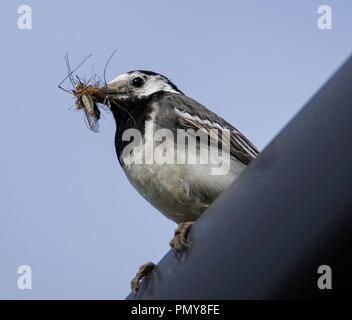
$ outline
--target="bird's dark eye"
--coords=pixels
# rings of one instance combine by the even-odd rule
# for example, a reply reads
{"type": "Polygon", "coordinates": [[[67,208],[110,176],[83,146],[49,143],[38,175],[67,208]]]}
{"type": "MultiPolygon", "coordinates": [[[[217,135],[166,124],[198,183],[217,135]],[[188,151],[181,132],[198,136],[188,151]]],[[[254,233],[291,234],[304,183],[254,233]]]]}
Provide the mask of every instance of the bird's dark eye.
{"type": "Polygon", "coordinates": [[[136,77],[131,80],[131,85],[135,87],[141,87],[144,83],[144,79],[140,77],[136,77]]]}

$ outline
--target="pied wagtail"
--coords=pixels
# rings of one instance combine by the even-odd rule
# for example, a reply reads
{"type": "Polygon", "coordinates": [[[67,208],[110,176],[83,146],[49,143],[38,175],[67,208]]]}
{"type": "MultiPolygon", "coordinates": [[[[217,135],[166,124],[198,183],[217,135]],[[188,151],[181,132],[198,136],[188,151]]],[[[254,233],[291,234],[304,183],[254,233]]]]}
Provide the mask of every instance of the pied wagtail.
{"type": "MultiPolygon", "coordinates": [[[[168,218],[179,224],[174,237],[170,244],[176,251],[180,251],[187,245],[186,240],[187,233],[191,225],[238,176],[242,171],[258,153],[256,147],[238,130],[223,119],[193,99],[183,94],[167,77],[151,71],[135,70],[118,76],[105,87],[101,93],[110,99],[99,100],[96,96],[95,101],[107,104],[114,116],[116,124],[115,146],[118,159],[129,180],[141,195],[168,218]],[[138,130],[141,134],[143,147],[149,143],[147,131],[155,132],[159,129],[168,129],[176,136],[177,129],[193,129],[195,133],[200,129],[208,131],[212,129],[228,130],[229,134],[226,142],[228,147],[230,166],[227,174],[217,175],[211,174],[211,164],[186,164],[130,163],[126,161],[126,156],[123,151],[129,141],[124,141],[123,136],[125,131],[132,128],[138,130]]],[[[153,269],[153,263],[147,263],[141,267],[131,284],[134,292],[138,290],[140,280],[153,269]]],[[[196,152],[199,156],[199,148],[195,148],[196,152]]],[[[175,153],[180,152],[175,149],[175,153]]]]}

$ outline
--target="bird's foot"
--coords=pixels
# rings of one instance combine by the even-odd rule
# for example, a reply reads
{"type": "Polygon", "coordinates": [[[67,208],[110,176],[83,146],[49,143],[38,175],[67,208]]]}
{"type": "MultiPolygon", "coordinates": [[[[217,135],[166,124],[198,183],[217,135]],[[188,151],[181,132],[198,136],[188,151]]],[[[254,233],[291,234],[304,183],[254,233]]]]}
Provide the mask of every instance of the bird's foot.
{"type": "Polygon", "coordinates": [[[135,277],[132,279],[131,284],[131,288],[133,293],[136,294],[140,288],[140,284],[141,280],[145,278],[151,273],[155,266],[155,264],[151,262],[147,262],[146,264],[141,265],[135,277]]]}
{"type": "Polygon", "coordinates": [[[170,246],[177,252],[181,252],[182,251],[186,248],[188,247],[187,240],[187,236],[189,231],[191,227],[194,223],[194,221],[190,221],[188,222],[184,222],[179,224],[178,227],[175,232],[174,237],[170,242],[170,246]]]}

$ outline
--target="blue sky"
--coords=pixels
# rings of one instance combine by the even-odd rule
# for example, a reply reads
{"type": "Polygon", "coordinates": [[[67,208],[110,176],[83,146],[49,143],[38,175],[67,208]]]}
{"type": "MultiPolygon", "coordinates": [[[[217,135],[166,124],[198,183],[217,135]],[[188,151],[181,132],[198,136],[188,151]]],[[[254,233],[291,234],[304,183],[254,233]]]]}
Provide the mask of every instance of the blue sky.
{"type": "Polygon", "coordinates": [[[6,1],[0,3],[1,65],[1,82],[0,171],[0,298],[30,299],[89,298],[123,299],[129,292],[129,282],[141,263],[151,260],[157,263],[169,249],[168,244],[176,225],[160,214],[139,195],[129,183],[117,161],[113,143],[115,129],[111,114],[106,113],[100,124],[100,133],[96,134],[86,128],[82,114],[68,109],[73,103],[73,98],[56,87],[66,74],[63,56],[68,51],[74,66],[90,53],[94,56],[78,71],[79,75],[90,74],[92,64],[97,72],[102,72],[107,59],[113,50],[117,52],[107,71],[108,81],[126,70],[147,69],[165,74],[183,91],[219,114],[242,131],[262,150],[267,144],[334,72],[351,53],[352,1],[250,1],[97,1],[6,1]],[[33,275],[32,290],[19,290],[17,286],[17,267],[24,264],[31,265],[33,275]],[[323,3],[332,7],[332,30],[321,31],[317,26],[317,9],[323,3]],[[17,29],[17,7],[23,4],[31,5],[33,30],[17,29]]]}

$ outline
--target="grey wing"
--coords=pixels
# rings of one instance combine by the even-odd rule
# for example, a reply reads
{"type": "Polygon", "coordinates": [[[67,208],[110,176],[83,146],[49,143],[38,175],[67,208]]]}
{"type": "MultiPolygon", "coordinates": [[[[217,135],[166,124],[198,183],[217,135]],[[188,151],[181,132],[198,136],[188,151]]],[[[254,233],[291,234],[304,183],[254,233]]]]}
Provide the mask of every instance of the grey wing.
{"type": "MultiPolygon", "coordinates": [[[[181,94],[173,93],[168,93],[164,96],[162,104],[169,109],[173,109],[176,114],[177,121],[182,127],[194,129],[194,130],[203,129],[207,130],[207,132],[211,129],[228,129],[230,132],[230,139],[226,139],[230,144],[230,155],[246,165],[260,153],[255,146],[238,130],[227,122],[222,118],[211,111],[201,104],[191,98],[181,94]]],[[[221,132],[219,132],[219,147],[221,147],[221,132]]]]}

